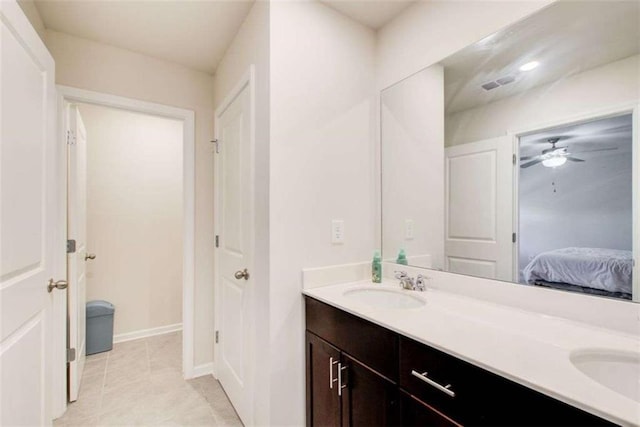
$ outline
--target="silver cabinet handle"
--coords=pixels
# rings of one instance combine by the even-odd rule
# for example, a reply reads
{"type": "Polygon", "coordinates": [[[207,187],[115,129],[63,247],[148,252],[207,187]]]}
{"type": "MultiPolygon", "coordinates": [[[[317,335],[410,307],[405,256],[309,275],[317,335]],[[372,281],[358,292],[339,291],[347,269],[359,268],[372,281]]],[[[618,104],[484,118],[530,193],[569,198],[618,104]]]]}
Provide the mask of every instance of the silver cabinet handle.
{"type": "Polygon", "coordinates": [[[240,270],[235,272],[234,277],[239,280],[244,278],[244,280],[248,280],[250,276],[248,271],[245,267],[245,269],[240,271],[240,270]]]}
{"type": "Polygon", "coordinates": [[[51,278],[48,283],[47,289],[50,294],[54,289],[58,289],[63,290],[67,288],[69,283],[65,280],[61,280],[55,281],[51,278]]]}
{"type": "Polygon", "coordinates": [[[342,372],[347,370],[348,366],[344,366],[340,363],[338,363],[338,396],[342,396],[342,389],[346,388],[348,386],[344,384],[343,383],[342,372]]]}
{"type": "Polygon", "coordinates": [[[339,380],[334,378],[333,377],[333,367],[338,364],[338,361],[334,361],[333,357],[330,357],[329,361],[330,377],[330,389],[333,389],[333,384],[339,380]]]}
{"type": "Polygon", "coordinates": [[[427,372],[422,373],[412,370],[411,373],[413,376],[430,385],[435,388],[451,397],[455,397],[455,392],[450,389],[451,384],[444,386],[432,380],[427,377],[427,372]]]}

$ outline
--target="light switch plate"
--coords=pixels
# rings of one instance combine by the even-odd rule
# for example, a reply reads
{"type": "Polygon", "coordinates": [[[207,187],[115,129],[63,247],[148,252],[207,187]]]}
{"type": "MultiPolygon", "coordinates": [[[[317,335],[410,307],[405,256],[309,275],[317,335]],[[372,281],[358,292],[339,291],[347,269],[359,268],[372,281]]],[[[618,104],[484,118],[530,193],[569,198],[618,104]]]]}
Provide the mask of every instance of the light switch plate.
{"type": "Polygon", "coordinates": [[[405,240],[413,240],[414,238],[414,221],[411,219],[405,219],[405,240]]]}
{"type": "Polygon", "coordinates": [[[344,220],[334,219],[336,220],[332,220],[331,226],[331,240],[332,244],[344,244],[344,220]]]}

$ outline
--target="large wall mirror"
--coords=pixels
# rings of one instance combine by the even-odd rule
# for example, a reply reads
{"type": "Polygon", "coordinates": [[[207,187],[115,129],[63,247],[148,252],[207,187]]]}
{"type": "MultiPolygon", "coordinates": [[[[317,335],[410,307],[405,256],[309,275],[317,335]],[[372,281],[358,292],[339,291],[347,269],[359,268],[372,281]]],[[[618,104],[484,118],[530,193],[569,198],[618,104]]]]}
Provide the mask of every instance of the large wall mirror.
{"type": "Polygon", "coordinates": [[[404,262],[397,254],[404,252],[409,265],[599,296],[640,301],[640,288],[634,265],[639,250],[640,178],[639,130],[640,76],[640,1],[556,2],[522,21],[481,40],[381,92],[382,243],[384,260],[404,262]]]}

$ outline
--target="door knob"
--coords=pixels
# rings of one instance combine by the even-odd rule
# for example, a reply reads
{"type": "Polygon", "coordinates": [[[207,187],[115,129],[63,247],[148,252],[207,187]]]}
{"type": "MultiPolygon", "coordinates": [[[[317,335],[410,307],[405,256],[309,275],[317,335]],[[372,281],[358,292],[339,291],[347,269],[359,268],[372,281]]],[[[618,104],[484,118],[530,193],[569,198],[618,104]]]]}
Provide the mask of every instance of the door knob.
{"type": "Polygon", "coordinates": [[[69,283],[65,280],[61,280],[55,281],[51,278],[48,283],[47,289],[50,294],[54,288],[57,289],[63,290],[67,288],[69,283]]]}
{"type": "Polygon", "coordinates": [[[239,280],[245,278],[243,279],[248,280],[250,276],[248,270],[245,268],[244,270],[235,272],[234,277],[239,280]]]}
{"type": "Polygon", "coordinates": [[[86,253],[84,259],[86,260],[84,261],[91,260],[92,260],[96,258],[96,255],[91,253],[86,253]]]}

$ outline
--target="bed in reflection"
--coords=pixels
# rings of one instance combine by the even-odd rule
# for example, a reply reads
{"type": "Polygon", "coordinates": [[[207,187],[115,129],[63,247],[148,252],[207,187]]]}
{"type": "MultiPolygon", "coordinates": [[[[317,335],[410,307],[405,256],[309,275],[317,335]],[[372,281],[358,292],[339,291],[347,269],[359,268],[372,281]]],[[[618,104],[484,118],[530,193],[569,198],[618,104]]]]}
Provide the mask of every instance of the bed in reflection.
{"type": "Polygon", "coordinates": [[[524,280],[527,284],[598,295],[627,299],[631,300],[632,292],[632,278],[633,260],[632,251],[597,248],[568,247],[539,253],[532,259],[522,272],[524,280]]]}

